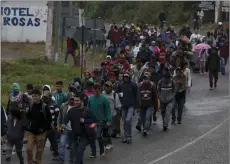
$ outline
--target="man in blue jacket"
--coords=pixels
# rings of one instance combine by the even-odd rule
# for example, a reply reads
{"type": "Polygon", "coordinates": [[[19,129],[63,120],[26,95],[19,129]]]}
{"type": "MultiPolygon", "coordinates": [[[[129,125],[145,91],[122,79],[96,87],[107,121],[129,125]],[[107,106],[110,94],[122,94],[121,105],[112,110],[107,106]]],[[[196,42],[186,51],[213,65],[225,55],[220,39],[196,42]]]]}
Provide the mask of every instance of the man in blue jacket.
{"type": "Polygon", "coordinates": [[[117,92],[120,98],[122,106],[122,116],[124,123],[124,127],[123,125],[125,135],[124,138],[123,143],[128,143],[129,145],[132,141],[132,119],[135,108],[136,109],[140,108],[140,95],[139,88],[136,83],[132,82],[130,77],[129,73],[125,73],[124,76],[124,82],[118,85],[117,92]]]}

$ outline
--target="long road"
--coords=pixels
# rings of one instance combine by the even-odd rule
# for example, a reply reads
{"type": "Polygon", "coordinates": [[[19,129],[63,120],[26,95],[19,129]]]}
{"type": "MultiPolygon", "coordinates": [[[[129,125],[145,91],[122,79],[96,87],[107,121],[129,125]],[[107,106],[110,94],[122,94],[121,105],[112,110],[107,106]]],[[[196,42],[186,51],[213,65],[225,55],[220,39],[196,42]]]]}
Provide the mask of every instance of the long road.
{"type": "MultiPolygon", "coordinates": [[[[121,143],[121,139],[113,139],[114,147],[111,151],[106,152],[106,156],[93,159],[89,159],[90,149],[88,146],[85,153],[85,164],[225,164],[229,163],[229,123],[228,119],[229,115],[229,74],[228,73],[224,76],[219,74],[219,80],[217,90],[209,90],[208,75],[192,74],[192,81],[193,85],[191,91],[187,96],[186,109],[183,115],[183,121],[181,125],[170,125],[168,132],[162,132],[162,120],[159,112],[158,115],[157,125],[152,126],[150,134],[147,138],[142,137],[141,134],[136,131],[135,127],[137,120],[136,115],[133,124],[133,143],[129,145],[121,143]]],[[[52,154],[49,149],[48,143],[44,153],[44,164],[55,164],[55,161],[52,161],[52,154]]],[[[11,164],[18,163],[16,155],[13,155],[11,164]]],[[[68,155],[69,153],[67,149],[66,162],[68,164],[68,155]]],[[[4,160],[2,156],[2,164],[7,164],[4,160]]],[[[23,153],[26,160],[26,152],[23,153]]]]}

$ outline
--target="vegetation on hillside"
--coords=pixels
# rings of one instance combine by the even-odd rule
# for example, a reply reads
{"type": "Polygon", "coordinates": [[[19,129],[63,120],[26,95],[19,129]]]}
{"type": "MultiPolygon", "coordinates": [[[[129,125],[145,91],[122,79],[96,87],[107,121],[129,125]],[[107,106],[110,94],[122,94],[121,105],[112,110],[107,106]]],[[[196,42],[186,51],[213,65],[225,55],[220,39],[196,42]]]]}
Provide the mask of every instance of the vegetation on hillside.
{"type": "Polygon", "coordinates": [[[159,23],[158,17],[161,10],[165,11],[167,22],[175,24],[180,23],[185,23],[189,21],[196,7],[195,8],[196,4],[200,2],[198,1],[193,2],[173,1],[146,1],[92,1],[86,1],[82,2],[76,2],[75,4],[76,6],[84,8],[86,16],[90,18],[96,18],[100,17],[108,21],[112,21],[119,22],[123,20],[127,20],[129,22],[139,22],[143,20],[148,23],[155,24],[159,23]]]}
{"type": "Polygon", "coordinates": [[[66,65],[55,64],[51,62],[45,62],[39,58],[19,58],[21,59],[3,60],[1,62],[2,73],[1,86],[1,103],[5,108],[8,100],[8,95],[10,91],[12,83],[16,82],[20,84],[21,89],[24,91],[27,84],[33,84],[34,86],[38,86],[42,87],[43,85],[47,84],[51,85],[52,88],[54,88],[54,84],[56,80],[61,80],[64,82],[65,86],[65,91],[67,91],[68,84],[73,80],[74,76],[79,76],[80,74],[79,68],[74,67],[70,67],[66,65]]]}

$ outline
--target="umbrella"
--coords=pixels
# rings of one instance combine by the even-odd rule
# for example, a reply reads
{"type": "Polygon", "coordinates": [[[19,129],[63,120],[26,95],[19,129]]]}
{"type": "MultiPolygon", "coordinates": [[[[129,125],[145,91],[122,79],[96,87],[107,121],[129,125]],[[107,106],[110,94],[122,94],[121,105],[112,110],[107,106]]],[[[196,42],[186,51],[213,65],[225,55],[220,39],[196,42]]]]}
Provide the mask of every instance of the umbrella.
{"type": "Polygon", "coordinates": [[[198,44],[195,46],[196,51],[198,49],[210,49],[211,48],[208,44],[202,43],[198,44]]]}

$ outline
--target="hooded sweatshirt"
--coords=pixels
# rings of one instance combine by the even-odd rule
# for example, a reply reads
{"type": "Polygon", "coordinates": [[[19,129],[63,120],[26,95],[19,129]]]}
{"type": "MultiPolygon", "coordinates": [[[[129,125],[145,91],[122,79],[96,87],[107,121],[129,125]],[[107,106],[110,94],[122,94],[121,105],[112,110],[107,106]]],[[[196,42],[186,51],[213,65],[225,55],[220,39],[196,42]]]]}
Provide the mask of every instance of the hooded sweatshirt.
{"type": "Polygon", "coordinates": [[[173,101],[175,97],[177,91],[177,87],[175,82],[171,77],[167,78],[164,77],[159,81],[157,89],[158,90],[160,102],[164,104],[167,104],[173,101]]]}
{"type": "MultiPolygon", "coordinates": [[[[46,88],[50,89],[48,90],[51,94],[52,91],[50,85],[47,85],[47,84],[43,86],[42,91],[42,97],[44,94],[45,90],[44,89],[46,88]]],[[[55,98],[56,97],[52,96],[52,100],[56,102],[55,98]]]]}
{"type": "Polygon", "coordinates": [[[156,86],[153,82],[149,81],[150,82],[141,82],[140,85],[141,102],[141,108],[144,109],[151,107],[154,107],[155,110],[157,110],[157,105],[158,101],[157,94],[156,86]]]}

